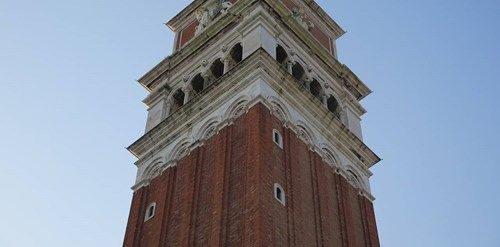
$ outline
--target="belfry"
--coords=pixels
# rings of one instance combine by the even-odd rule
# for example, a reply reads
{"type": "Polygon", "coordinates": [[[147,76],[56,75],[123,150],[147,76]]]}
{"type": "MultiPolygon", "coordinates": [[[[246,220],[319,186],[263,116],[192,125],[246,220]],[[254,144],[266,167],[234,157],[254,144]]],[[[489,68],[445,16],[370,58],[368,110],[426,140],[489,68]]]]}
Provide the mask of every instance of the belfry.
{"type": "Polygon", "coordinates": [[[175,44],[173,53],[140,78],[138,82],[150,92],[143,102],[149,107],[145,134],[127,148],[137,159],[137,175],[124,243],[126,247],[177,246],[336,246],[343,247],[380,246],[378,236],[369,179],[372,175],[369,169],[381,159],[364,144],[360,119],[366,111],[359,102],[372,92],[349,68],[337,60],[336,40],[345,32],[314,0],[195,0],[166,24],[175,32],[175,44]]]}

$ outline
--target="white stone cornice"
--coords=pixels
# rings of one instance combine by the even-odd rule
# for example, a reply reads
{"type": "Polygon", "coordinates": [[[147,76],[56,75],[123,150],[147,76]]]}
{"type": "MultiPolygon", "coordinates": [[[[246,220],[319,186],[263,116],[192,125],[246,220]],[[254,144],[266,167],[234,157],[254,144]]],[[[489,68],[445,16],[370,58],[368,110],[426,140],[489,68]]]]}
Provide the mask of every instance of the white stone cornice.
{"type": "MultiPolygon", "coordinates": [[[[130,151],[139,157],[138,163],[142,163],[156,155],[163,149],[182,136],[186,128],[192,129],[189,123],[199,123],[206,116],[228,102],[228,97],[236,97],[238,92],[249,91],[243,95],[249,95],[253,100],[263,98],[262,102],[268,105],[266,97],[258,96],[266,92],[282,92],[276,95],[287,102],[288,108],[298,111],[303,115],[302,119],[307,119],[306,126],[313,126],[311,131],[319,131],[314,136],[322,136],[323,142],[328,139],[332,146],[338,147],[341,151],[352,163],[361,169],[365,170],[379,160],[368,148],[364,149],[364,144],[351,133],[335,118],[321,118],[330,114],[322,105],[314,106],[314,102],[310,101],[306,94],[285,71],[281,71],[277,63],[263,50],[259,50],[229,73],[213,84],[206,94],[187,104],[183,110],[174,114],[156,127],[143,137],[129,147],[130,151]],[[363,159],[362,161],[349,150],[356,150],[363,159]],[[204,108],[201,106],[207,106],[206,99],[211,99],[209,107],[204,108]],[[256,80],[266,81],[265,85],[259,82],[255,84],[256,80]]],[[[317,138],[310,138],[315,150],[321,150],[317,138]]],[[[289,118],[294,125],[298,122],[289,118]]]]}
{"type": "MultiPolygon", "coordinates": [[[[227,126],[253,106],[260,103],[269,108],[270,112],[278,116],[285,126],[294,132],[309,146],[310,150],[317,153],[344,177],[352,182],[349,172],[355,173],[359,183],[353,183],[359,189],[359,193],[371,201],[375,200],[370,193],[369,178],[371,174],[366,164],[360,162],[358,157],[354,156],[350,150],[355,142],[345,138],[346,131],[337,127],[342,125],[336,120],[323,118],[321,112],[325,108],[312,106],[305,94],[278,64],[264,50],[259,50],[218,81],[214,82],[211,89],[188,105],[186,109],[173,115],[144,138],[144,142],[151,142],[152,146],[143,152],[136,164],[138,168],[137,183],[132,188],[136,190],[149,184],[152,179],[160,175],[166,170],[177,165],[177,161],[189,154],[191,150],[204,145],[207,138],[227,126]],[[205,109],[192,111],[203,105],[207,107],[205,109]],[[210,105],[205,102],[211,98],[210,105]],[[326,156],[328,152],[330,157],[326,156]]],[[[359,153],[365,157],[367,153],[359,153]]]]}
{"type": "Polygon", "coordinates": [[[171,89],[168,87],[162,87],[156,92],[158,93],[150,94],[143,100],[143,102],[144,104],[149,107],[157,102],[163,98],[165,98],[171,93],[171,89]]]}

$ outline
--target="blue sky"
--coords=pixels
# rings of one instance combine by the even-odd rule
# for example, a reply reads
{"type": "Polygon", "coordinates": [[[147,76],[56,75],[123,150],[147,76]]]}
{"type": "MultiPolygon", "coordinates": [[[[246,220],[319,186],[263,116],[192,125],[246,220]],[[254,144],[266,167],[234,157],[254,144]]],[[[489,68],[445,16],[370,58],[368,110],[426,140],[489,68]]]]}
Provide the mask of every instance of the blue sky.
{"type": "MultiPolygon", "coordinates": [[[[147,93],[134,81],[171,52],[173,35],[163,24],[191,1],[185,0],[172,1],[148,0],[66,1],[0,0],[0,7],[0,168],[0,246],[121,246],[132,193],[130,189],[135,177],[134,158],[124,148],[142,134],[147,111],[141,102],[147,93]]],[[[382,246],[394,247],[447,246],[459,247],[480,246],[500,247],[500,164],[498,160],[500,129],[499,105],[500,3],[496,0],[432,0],[412,1],[390,0],[374,1],[320,0],[319,2],[347,32],[338,42],[340,60],[349,66],[375,92],[362,102],[368,111],[363,120],[365,142],[384,159],[373,171],[372,190],[377,199],[375,205],[382,246]]]]}

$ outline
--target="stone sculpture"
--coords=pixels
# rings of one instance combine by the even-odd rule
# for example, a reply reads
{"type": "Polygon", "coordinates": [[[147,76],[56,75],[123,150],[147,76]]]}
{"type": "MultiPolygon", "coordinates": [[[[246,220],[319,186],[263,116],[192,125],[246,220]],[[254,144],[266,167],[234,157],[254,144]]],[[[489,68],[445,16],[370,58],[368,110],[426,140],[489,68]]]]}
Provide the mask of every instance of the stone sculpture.
{"type": "Polygon", "coordinates": [[[223,15],[227,13],[228,9],[232,7],[232,3],[228,1],[214,0],[209,0],[196,11],[196,19],[198,20],[199,24],[195,32],[196,35],[200,34],[204,30],[209,26],[212,21],[220,15],[223,15]]]}

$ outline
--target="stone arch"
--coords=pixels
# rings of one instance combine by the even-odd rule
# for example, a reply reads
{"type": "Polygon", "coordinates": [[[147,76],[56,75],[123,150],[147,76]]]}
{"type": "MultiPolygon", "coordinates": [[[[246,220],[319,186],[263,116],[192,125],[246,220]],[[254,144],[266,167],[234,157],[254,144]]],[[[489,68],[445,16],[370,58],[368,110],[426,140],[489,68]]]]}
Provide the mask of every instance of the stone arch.
{"type": "Polygon", "coordinates": [[[365,188],[364,183],[360,174],[361,174],[357,169],[350,165],[348,165],[345,171],[348,181],[356,187],[356,188],[363,189],[365,188]]]}
{"type": "Polygon", "coordinates": [[[221,58],[216,58],[212,63],[209,68],[210,74],[210,81],[214,81],[218,79],[224,75],[224,64],[221,58]]]}
{"type": "Polygon", "coordinates": [[[241,96],[230,105],[226,111],[224,115],[224,120],[233,119],[235,119],[239,117],[245,113],[248,109],[248,105],[251,99],[247,96],[241,96]]]}
{"type": "Polygon", "coordinates": [[[232,68],[237,64],[243,60],[243,47],[241,43],[236,43],[231,49],[228,55],[232,62],[232,63],[230,66],[230,68],[232,68]]]}
{"type": "Polygon", "coordinates": [[[333,94],[329,94],[329,95],[327,98],[326,103],[328,111],[329,111],[335,115],[335,117],[336,117],[340,119],[342,110],[342,107],[340,103],[337,99],[333,94]]]}
{"type": "Polygon", "coordinates": [[[309,92],[317,99],[321,101],[323,101],[323,96],[325,91],[322,84],[317,80],[318,79],[313,78],[308,87],[309,92]]]}
{"type": "Polygon", "coordinates": [[[142,177],[146,179],[150,179],[151,180],[156,177],[160,175],[162,175],[161,174],[165,168],[165,166],[164,159],[161,157],[150,162],[149,166],[145,170],[142,177]]]}
{"type": "Polygon", "coordinates": [[[172,90],[172,91],[168,97],[167,102],[169,102],[170,106],[169,112],[170,114],[175,112],[181,108],[184,104],[186,100],[186,95],[182,88],[178,88],[174,90],[172,90]]]}
{"type": "Polygon", "coordinates": [[[334,150],[324,145],[322,145],[323,158],[330,166],[335,167],[340,167],[341,165],[340,159],[334,150]]]}
{"type": "Polygon", "coordinates": [[[298,137],[307,143],[311,145],[316,145],[316,138],[313,131],[303,122],[302,121],[298,121],[296,124],[296,128],[298,137]]]}
{"type": "Polygon", "coordinates": [[[287,51],[279,44],[277,44],[276,49],[276,61],[283,66],[287,67],[286,66],[287,62],[291,59],[290,58],[287,51]]]}
{"type": "Polygon", "coordinates": [[[192,77],[190,81],[190,85],[192,89],[194,95],[192,96],[194,97],[197,95],[201,94],[201,93],[205,88],[205,80],[201,74],[202,73],[199,73],[192,77]]]}
{"type": "Polygon", "coordinates": [[[268,97],[268,99],[270,103],[272,113],[279,119],[284,122],[288,122],[291,121],[291,115],[287,107],[277,98],[273,96],[268,97]]]}
{"type": "Polygon", "coordinates": [[[184,157],[189,154],[192,143],[187,140],[188,139],[184,139],[180,141],[179,141],[172,150],[169,156],[169,161],[172,162],[176,162],[184,157]]]}
{"type": "Polygon", "coordinates": [[[297,80],[302,83],[306,75],[306,71],[304,67],[299,62],[295,62],[292,67],[292,76],[297,80]]]}
{"type": "Polygon", "coordinates": [[[218,128],[220,124],[219,119],[220,118],[214,117],[204,123],[201,127],[196,136],[198,141],[203,141],[208,139],[214,135],[218,132],[218,128]]]}

